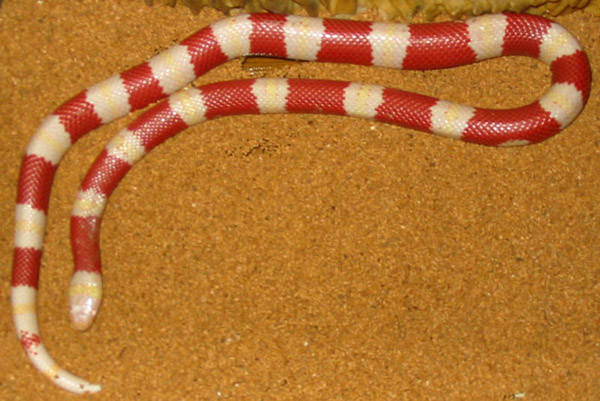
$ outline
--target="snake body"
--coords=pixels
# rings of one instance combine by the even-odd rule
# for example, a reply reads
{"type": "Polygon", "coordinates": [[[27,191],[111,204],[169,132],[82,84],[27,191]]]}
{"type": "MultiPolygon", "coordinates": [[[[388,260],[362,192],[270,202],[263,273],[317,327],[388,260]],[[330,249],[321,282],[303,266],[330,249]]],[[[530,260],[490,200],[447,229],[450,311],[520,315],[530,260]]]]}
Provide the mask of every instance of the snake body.
{"type": "Polygon", "coordinates": [[[18,186],[11,296],[12,311],[17,336],[33,365],[60,387],[76,393],[88,393],[100,390],[100,385],[90,383],[62,369],[51,357],[41,341],[36,315],[36,298],[45,225],[52,181],[61,158],[71,145],[88,132],[171,94],[169,98],[143,114],[109,143],[88,174],[78,195],[72,218],[72,242],[76,265],[70,292],[71,316],[76,328],[85,329],[91,324],[100,304],[101,294],[99,235],[101,217],[110,193],[133,164],[156,145],[193,124],[224,115],[270,113],[317,113],[355,116],[399,125],[479,144],[495,146],[523,145],[545,140],[567,126],[581,111],[589,96],[591,75],[587,57],[574,37],[558,24],[537,16],[509,14],[488,15],[461,22],[420,25],[323,19],[271,14],[250,14],[226,18],[206,27],[150,60],[90,87],[66,102],[44,120],[27,147],[22,164],[18,186]],[[318,80],[265,79],[224,82],[176,92],[206,71],[233,58],[252,54],[303,60],[348,63],[407,69],[433,69],[457,66],[504,55],[522,55],[538,58],[548,65],[552,73],[552,84],[542,98],[528,105],[508,110],[483,109],[378,86],[347,82],[318,80]]]}

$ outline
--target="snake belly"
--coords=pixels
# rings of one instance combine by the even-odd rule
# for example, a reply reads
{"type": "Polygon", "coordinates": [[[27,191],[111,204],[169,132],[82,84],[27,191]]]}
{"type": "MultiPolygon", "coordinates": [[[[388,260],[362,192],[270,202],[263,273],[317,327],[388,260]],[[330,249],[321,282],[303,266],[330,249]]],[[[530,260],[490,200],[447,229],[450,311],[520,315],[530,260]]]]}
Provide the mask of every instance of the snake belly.
{"type": "Polygon", "coordinates": [[[75,393],[93,393],[101,388],[61,368],[52,358],[41,341],[36,310],[36,298],[49,198],[54,174],[65,152],[80,138],[92,130],[175,93],[166,101],[143,114],[112,140],[92,168],[79,192],[72,218],[72,241],[76,264],[70,292],[71,316],[76,328],[85,329],[91,324],[100,304],[101,297],[100,254],[98,244],[101,217],[110,193],[133,164],[157,144],[195,123],[224,115],[263,113],[323,113],[368,118],[470,142],[492,146],[507,146],[531,144],[547,139],[569,125],[584,107],[590,92],[591,74],[587,57],[574,37],[558,24],[537,16],[513,14],[486,15],[461,22],[404,25],[396,23],[335,20],[273,14],[244,14],[217,21],[148,61],[90,87],[63,104],[42,122],[25,151],[18,184],[11,297],[12,312],[16,333],[31,363],[58,386],[75,393]],[[550,88],[539,100],[519,108],[504,110],[482,109],[379,86],[337,81],[269,79],[224,82],[176,92],[207,71],[227,61],[245,55],[263,55],[301,60],[357,64],[392,68],[425,70],[453,67],[499,56],[522,55],[537,58],[549,66],[553,76],[550,88]]]}

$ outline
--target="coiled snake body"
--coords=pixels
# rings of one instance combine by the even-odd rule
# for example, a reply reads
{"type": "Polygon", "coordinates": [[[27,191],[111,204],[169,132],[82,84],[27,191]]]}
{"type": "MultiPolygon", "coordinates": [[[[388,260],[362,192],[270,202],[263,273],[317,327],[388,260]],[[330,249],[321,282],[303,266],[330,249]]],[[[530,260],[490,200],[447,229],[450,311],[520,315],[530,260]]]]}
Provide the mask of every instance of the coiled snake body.
{"type": "Polygon", "coordinates": [[[72,241],[76,266],[70,290],[71,316],[76,326],[84,330],[91,324],[100,304],[101,293],[99,235],[101,217],[109,195],[132,165],[156,145],[195,123],[225,115],[261,113],[314,113],[344,115],[373,119],[480,144],[495,146],[523,145],[545,140],[567,126],[581,111],[589,95],[591,76],[587,57],[576,40],[559,25],[543,18],[529,15],[503,14],[478,17],[463,22],[413,25],[335,20],[268,14],[250,14],[232,17],[216,22],[148,61],[90,87],[66,102],[44,120],[27,147],[20,174],[17,199],[11,301],[15,328],[19,339],[33,365],[59,386],[75,393],[96,392],[101,388],[64,370],[55,363],[41,342],[36,313],[36,297],[45,225],[53,176],[62,157],[69,147],[88,132],[173,93],[171,97],[143,114],[109,143],[88,174],[78,195],[72,217],[72,241]],[[408,69],[435,69],[456,66],[505,55],[523,55],[538,58],[548,65],[552,73],[552,85],[542,98],[528,105],[508,110],[482,109],[384,87],[340,81],[277,79],[242,80],[212,84],[175,93],[203,73],[230,59],[251,54],[306,60],[348,63],[408,69]]]}

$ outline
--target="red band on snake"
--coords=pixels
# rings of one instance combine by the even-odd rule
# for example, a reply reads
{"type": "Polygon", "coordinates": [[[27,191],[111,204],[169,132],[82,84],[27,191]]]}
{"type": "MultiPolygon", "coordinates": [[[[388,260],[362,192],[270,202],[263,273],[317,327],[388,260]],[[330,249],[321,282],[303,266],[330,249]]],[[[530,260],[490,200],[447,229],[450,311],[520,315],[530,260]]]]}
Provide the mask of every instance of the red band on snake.
{"type": "Polygon", "coordinates": [[[208,70],[232,58],[253,54],[304,60],[338,62],[408,69],[431,69],[458,66],[505,55],[522,55],[538,58],[548,65],[552,73],[552,84],[542,98],[528,105],[508,110],[481,109],[389,88],[349,82],[272,79],[232,81],[179,92],[142,115],[112,140],[91,169],[78,196],[72,218],[72,240],[76,265],[70,293],[74,323],[83,330],[91,324],[100,304],[101,294],[99,235],[101,217],[109,195],[133,164],[156,145],[195,123],[225,115],[271,113],[314,113],[344,115],[372,119],[479,144],[494,146],[524,145],[545,140],[567,126],[581,111],[589,96],[591,76],[588,60],[577,41],[559,25],[541,17],[510,14],[482,16],[464,22],[413,25],[335,20],[268,14],[250,14],[223,19],[201,30],[182,42],[142,64],[90,87],[61,106],[45,119],[27,147],[19,178],[11,301],[17,335],[33,365],[62,388],[79,393],[97,391],[101,388],[67,372],[55,363],[41,342],[35,305],[46,217],[53,176],[62,157],[69,147],[88,132],[177,91],[208,70]]]}

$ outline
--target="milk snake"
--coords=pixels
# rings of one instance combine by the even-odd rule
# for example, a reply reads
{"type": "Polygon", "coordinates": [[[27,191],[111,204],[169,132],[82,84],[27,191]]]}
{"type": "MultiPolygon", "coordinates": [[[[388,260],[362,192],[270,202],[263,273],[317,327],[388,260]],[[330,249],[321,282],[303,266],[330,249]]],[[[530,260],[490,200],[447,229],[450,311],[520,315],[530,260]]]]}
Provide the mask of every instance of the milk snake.
{"type": "Polygon", "coordinates": [[[367,118],[489,146],[523,145],[545,140],[567,126],[581,111],[589,96],[591,76],[588,60],[575,38],[558,24],[538,16],[511,14],[488,15],[460,22],[406,25],[396,23],[322,19],[272,14],[250,14],[226,18],[206,27],[150,60],[88,88],[66,102],[44,120],[27,147],[20,172],[16,213],[11,300],[14,323],[18,338],[34,366],[60,387],[76,393],[95,393],[100,387],[71,374],[55,363],[41,342],[36,315],[36,296],[50,191],[54,175],[61,158],[71,145],[88,132],[169,95],[174,94],[143,114],[115,137],[101,154],[83,182],[72,215],[72,241],[76,266],[70,289],[71,315],[76,327],[84,330],[91,324],[100,304],[101,293],[100,260],[98,241],[101,217],[108,198],[118,182],[137,160],[165,139],[198,122],[226,115],[272,113],[314,113],[344,115],[367,118]],[[314,61],[348,63],[406,69],[433,69],[457,66],[506,55],[521,55],[538,58],[549,66],[552,76],[551,88],[536,102],[510,110],[482,109],[380,86],[338,81],[291,79],[265,79],[224,82],[178,91],[208,70],[233,58],[252,54],[314,61]]]}

